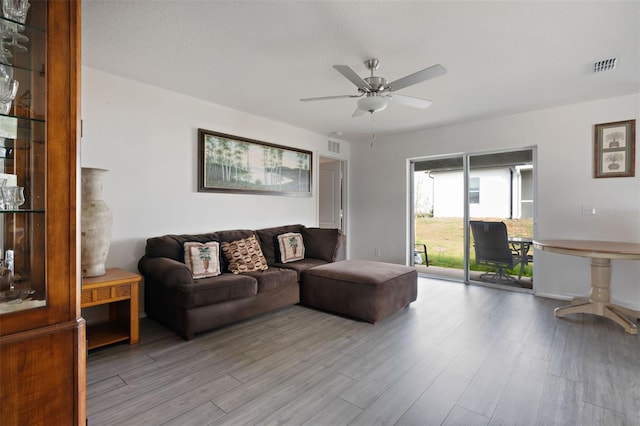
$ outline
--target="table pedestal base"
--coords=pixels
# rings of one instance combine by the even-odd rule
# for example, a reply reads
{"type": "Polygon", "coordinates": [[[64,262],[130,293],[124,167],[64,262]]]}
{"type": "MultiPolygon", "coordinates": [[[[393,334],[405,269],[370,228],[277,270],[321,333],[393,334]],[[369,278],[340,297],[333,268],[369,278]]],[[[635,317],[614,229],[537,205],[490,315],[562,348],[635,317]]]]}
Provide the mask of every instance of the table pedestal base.
{"type": "Polygon", "coordinates": [[[627,333],[632,334],[638,334],[638,326],[626,316],[640,318],[640,311],[635,311],[615,304],[609,303],[604,304],[595,302],[591,302],[585,298],[578,298],[573,300],[571,305],[557,308],[553,311],[556,317],[562,317],[568,314],[577,313],[584,313],[602,316],[612,320],[624,328],[627,333]]]}
{"type": "Polygon", "coordinates": [[[562,317],[568,314],[577,313],[584,313],[597,315],[609,318],[624,328],[627,333],[632,334],[638,334],[638,326],[631,320],[626,317],[640,318],[640,312],[611,303],[610,302],[610,293],[611,259],[595,258],[591,258],[591,289],[589,298],[577,298],[572,300],[571,305],[557,308],[554,311],[555,317],[562,317]]]}

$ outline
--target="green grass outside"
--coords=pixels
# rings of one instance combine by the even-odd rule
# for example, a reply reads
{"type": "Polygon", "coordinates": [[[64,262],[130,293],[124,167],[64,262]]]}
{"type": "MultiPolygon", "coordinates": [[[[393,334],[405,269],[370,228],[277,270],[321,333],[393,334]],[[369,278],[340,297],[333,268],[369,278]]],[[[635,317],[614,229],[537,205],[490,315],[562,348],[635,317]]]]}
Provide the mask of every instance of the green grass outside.
{"type": "MultiPolygon", "coordinates": [[[[423,216],[415,216],[416,244],[426,244],[428,252],[430,265],[458,269],[463,269],[464,250],[463,243],[463,232],[464,226],[462,218],[435,218],[423,216]]],[[[508,219],[484,218],[484,220],[493,220],[505,222],[510,237],[533,237],[533,219],[522,219],[518,220],[508,219]]],[[[496,269],[475,263],[474,249],[470,249],[470,269],[477,271],[490,271],[496,269]]],[[[531,277],[533,273],[533,265],[527,265],[524,270],[523,276],[531,277]]],[[[518,275],[520,266],[508,271],[508,273],[518,275]]],[[[471,236],[471,245],[473,241],[471,236]]]]}

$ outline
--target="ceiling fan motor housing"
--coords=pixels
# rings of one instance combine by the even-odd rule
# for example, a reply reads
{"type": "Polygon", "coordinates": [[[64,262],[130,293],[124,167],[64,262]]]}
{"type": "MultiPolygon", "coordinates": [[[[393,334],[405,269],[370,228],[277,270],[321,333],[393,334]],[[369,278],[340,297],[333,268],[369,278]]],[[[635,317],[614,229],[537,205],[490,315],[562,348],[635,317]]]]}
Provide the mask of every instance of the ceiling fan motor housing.
{"type": "Polygon", "coordinates": [[[371,76],[372,77],[367,77],[363,79],[372,87],[372,92],[377,92],[382,91],[386,89],[387,81],[386,79],[381,77],[371,76]]]}

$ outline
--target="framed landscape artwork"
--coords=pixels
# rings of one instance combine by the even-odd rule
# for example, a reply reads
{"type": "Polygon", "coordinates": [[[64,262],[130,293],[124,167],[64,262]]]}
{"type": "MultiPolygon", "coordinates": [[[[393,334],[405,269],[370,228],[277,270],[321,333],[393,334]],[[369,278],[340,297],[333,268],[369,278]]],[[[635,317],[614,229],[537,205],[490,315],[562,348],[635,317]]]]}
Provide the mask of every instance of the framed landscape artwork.
{"type": "Polygon", "coordinates": [[[595,124],[594,147],[594,178],[620,177],[631,177],[635,176],[635,120],[623,121],[599,124],[595,124]]]}
{"type": "Polygon", "coordinates": [[[198,129],[198,192],[217,192],[299,196],[311,196],[311,182],[312,152],[202,129],[198,129]]]}

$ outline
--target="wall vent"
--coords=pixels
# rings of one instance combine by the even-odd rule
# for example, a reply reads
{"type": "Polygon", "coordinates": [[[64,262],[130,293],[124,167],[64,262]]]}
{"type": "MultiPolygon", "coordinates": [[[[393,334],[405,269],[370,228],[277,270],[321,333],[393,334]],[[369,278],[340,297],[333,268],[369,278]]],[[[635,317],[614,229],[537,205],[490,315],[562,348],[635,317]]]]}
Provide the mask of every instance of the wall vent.
{"type": "Polygon", "coordinates": [[[617,58],[612,58],[608,59],[599,61],[594,64],[594,73],[604,72],[607,71],[614,70],[616,66],[617,58]]]}
{"type": "Polygon", "coordinates": [[[340,143],[335,141],[329,140],[328,141],[328,148],[329,152],[338,153],[340,153],[340,143]]]}

